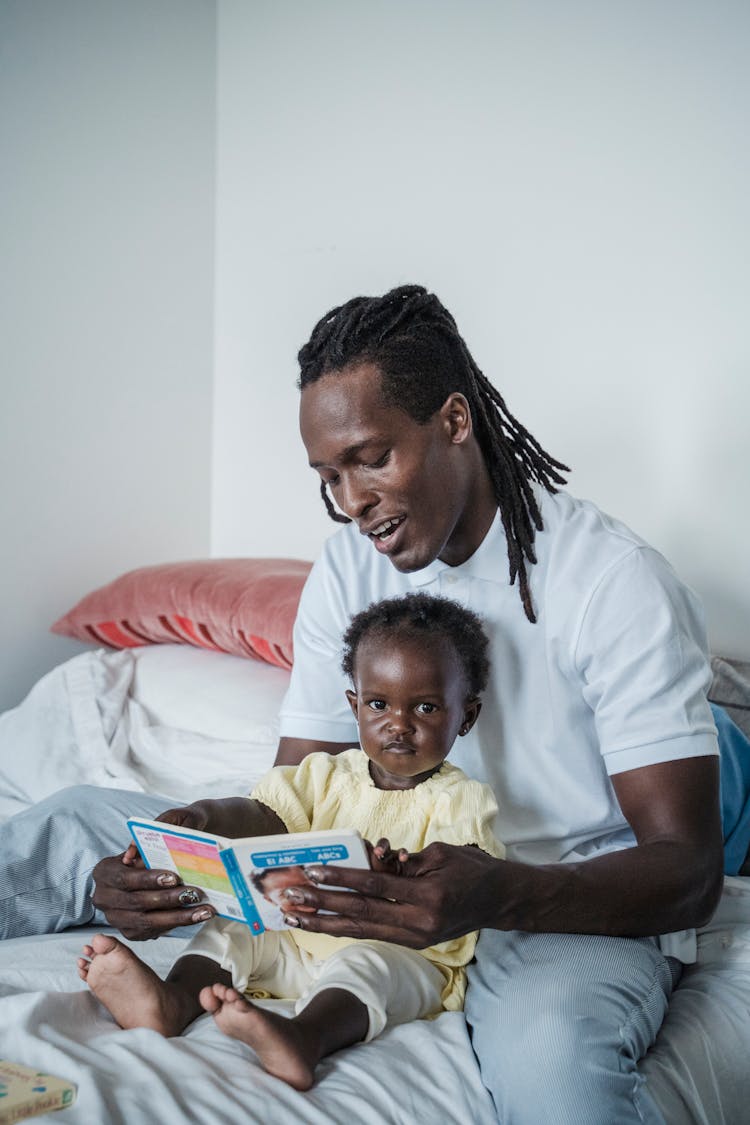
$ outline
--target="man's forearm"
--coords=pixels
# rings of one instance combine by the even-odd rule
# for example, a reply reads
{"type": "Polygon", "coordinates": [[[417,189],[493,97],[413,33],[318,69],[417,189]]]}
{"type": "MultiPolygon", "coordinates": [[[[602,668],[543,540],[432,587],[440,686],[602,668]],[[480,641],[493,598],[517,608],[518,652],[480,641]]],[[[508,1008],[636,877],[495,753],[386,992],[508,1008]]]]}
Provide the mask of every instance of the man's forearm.
{"type": "Polygon", "coordinates": [[[656,842],[599,856],[584,862],[533,867],[516,863],[498,863],[488,881],[493,884],[493,904],[485,897],[485,920],[479,924],[500,929],[517,929],[533,932],[575,932],[622,936],[648,936],[696,927],[706,922],[715,908],[721,890],[722,875],[720,858],[698,854],[696,849],[675,842],[656,842]]]}

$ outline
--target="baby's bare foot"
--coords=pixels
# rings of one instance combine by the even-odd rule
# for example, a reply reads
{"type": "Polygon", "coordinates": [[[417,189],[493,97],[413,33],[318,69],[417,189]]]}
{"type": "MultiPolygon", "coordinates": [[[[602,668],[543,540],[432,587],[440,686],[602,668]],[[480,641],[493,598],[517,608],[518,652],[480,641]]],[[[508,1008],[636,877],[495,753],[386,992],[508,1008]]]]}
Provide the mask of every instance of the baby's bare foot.
{"type": "Polygon", "coordinates": [[[228,1036],[239,1039],[253,1048],[265,1070],[299,1090],[308,1090],[314,1082],[314,1069],[319,1057],[315,1046],[296,1026],[293,1020],[253,1005],[233,989],[221,984],[215,984],[202,990],[199,999],[204,1009],[212,1014],[219,1028],[228,1036]]]}
{"type": "Polygon", "coordinates": [[[127,1029],[139,1027],[151,1028],[166,1036],[178,1035],[195,1016],[195,1010],[191,1013],[185,995],[173,985],[165,982],[130,950],[113,936],[98,934],[93,937],[91,944],[83,947],[83,956],[77,961],[79,974],[121,1027],[127,1029]]]}

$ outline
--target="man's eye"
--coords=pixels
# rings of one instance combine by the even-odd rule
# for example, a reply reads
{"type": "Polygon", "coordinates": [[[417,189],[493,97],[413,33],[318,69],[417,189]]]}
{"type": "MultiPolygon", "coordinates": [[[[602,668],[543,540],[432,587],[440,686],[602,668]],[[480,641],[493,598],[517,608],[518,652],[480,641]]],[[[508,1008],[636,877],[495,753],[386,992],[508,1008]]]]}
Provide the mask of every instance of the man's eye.
{"type": "Polygon", "coordinates": [[[325,485],[331,488],[335,488],[340,482],[340,475],[336,475],[324,481],[325,485]]]}
{"type": "Polygon", "coordinates": [[[432,714],[436,710],[436,706],[431,703],[424,702],[419,704],[416,709],[419,713],[424,714],[432,714]]]}
{"type": "Polygon", "coordinates": [[[368,702],[367,706],[371,709],[375,711],[379,712],[384,710],[386,705],[384,700],[376,699],[368,702]]]}
{"type": "Polygon", "coordinates": [[[390,448],[379,458],[375,461],[364,466],[369,469],[378,469],[385,466],[390,458],[391,453],[390,448]]]}

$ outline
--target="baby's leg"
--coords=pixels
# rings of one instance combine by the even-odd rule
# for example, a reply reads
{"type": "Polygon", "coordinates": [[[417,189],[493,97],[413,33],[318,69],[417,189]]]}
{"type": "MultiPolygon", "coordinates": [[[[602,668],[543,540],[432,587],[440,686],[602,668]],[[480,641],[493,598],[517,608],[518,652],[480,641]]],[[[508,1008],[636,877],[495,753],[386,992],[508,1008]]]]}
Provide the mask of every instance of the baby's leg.
{"type": "Polygon", "coordinates": [[[322,989],[344,989],[354,994],[367,1009],[368,1023],[365,1039],[369,1042],[386,1028],[437,1014],[442,1010],[442,995],[447,979],[444,972],[415,950],[379,941],[362,940],[342,947],[324,962],[316,982],[297,1004],[296,1009],[300,1015],[322,989]]]}
{"type": "Polygon", "coordinates": [[[217,1024],[224,1033],[245,1042],[254,1049],[264,1069],[299,1090],[308,1090],[314,1082],[314,1070],[320,1059],[344,1047],[360,1041],[366,1036],[369,1023],[367,1006],[351,992],[339,988],[321,989],[295,1017],[289,1018],[256,1006],[244,998],[234,989],[219,983],[201,990],[200,1001],[204,1008],[213,1014],[217,1024]]]}
{"type": "MultiPolygon", "coordinates": [[[[342,948],[322,964],[313,962],[314,982],[297,1003],[295,1016],[290,1019],[253,1006],[235,990],[218,985],[203,990],[199,999],[225,1033],[252,1045],[265,1069],[301,1091],[309,1088],[313,1082],[315,1066],[324,1057],[344,1047],[375,1037],[387,1024],[393,1025],[439,1012],[445,979],[440,970],[414,951],[377,942],[360,942],[342,948]]],[[[276,969],[275,995],[292,995],[292,989],[283,990],[282,970],[276,969]]],[[[293,956],[280,949],[279,962],[293,956]]]]}
{"type": "Polygon", "coordinates": [[[94,936],[90,945],[83,946],[83,957],[78,959],[79,976],[84,980],[122,1028],[147,1027],[168,1037],[178,1035],[203,1011],[197,998],[202,986],[216,982],[231,982],[231,977],[217,963],[205,957],[188,955],[177,960],[165,982],[132,951],[112,936],[100,934],[94,936]]]}

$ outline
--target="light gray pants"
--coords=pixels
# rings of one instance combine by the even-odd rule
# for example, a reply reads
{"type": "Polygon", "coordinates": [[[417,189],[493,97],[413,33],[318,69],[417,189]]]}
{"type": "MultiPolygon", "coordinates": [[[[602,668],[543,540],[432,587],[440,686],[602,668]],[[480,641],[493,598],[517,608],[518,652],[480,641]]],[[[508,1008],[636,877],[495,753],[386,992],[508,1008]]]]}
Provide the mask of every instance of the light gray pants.
{"type": "Polygon", "coordinates": [[[101,858],[123,852],[130,838],[125,819],[132,815],[152,819],[175,804],[174,799],[135,792],[89,786],[75,786],[60,791],[0,825],[0,939],[60,931],[70,926],[105,923],[103,916],[94,908],[91,898],[93,888],[92,869],[101,858]]]}
{"type": "Polygon", "coordinates": [[[485,1085],[491,1092],[501,1125],[664,1125],[664,1119],[638,1070],[638,1062],[653,1044],[681,970],[680,962],[663,956],[654,940],[579,935],[486,931],[480,936],[475,963],[470,966],[466,1013],[485,1085]]]}

